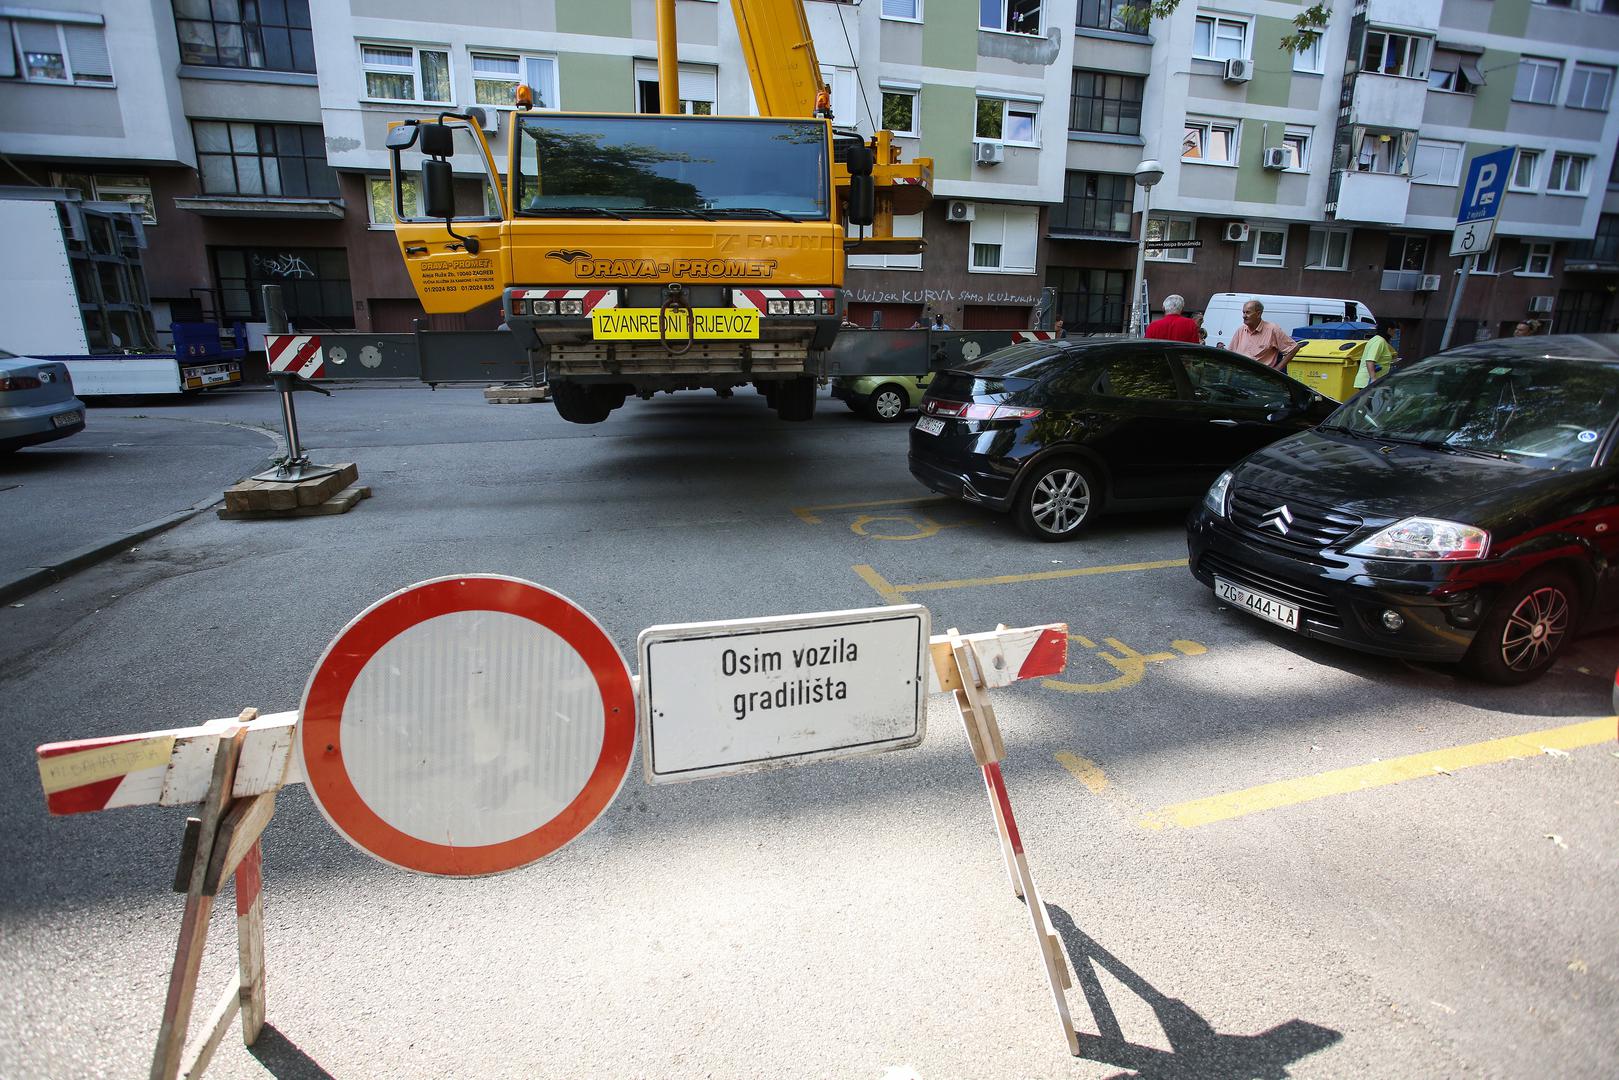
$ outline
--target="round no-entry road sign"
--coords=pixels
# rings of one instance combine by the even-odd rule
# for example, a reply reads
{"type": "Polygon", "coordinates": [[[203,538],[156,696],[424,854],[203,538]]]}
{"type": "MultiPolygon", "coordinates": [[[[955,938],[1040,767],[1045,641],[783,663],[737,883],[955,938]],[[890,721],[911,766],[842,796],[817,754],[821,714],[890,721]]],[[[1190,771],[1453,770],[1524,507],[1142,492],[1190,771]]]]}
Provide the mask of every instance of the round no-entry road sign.
{"type": "Polygon", "coordinates": [[[296,740],[308,789],[325,818],[351,843],[386,863],[435,875],[472,876],[502,872],[534,862],[580,835],[609,805],[624,782],[635,748],[635,707],[630,673],[622,656],[595,619],[561,595],[528,581],[493,575],[468,575],[424,581],[378,601],[350,622],[325,650],[305,689],[296,740]]]}

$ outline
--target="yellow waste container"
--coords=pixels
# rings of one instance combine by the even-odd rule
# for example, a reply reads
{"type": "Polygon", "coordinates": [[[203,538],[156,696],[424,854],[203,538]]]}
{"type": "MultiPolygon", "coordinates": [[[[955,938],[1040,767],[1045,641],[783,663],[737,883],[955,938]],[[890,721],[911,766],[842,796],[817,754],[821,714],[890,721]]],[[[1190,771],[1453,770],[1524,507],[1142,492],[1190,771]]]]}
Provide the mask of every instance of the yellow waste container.
{"type": "Polygon", "coordinates": [[[1354,385],[1367,342],[1363,340],[1311,339],[1303,342],[1301,348],[1287,365],[1287,374],[1321,394],[1338,401],[1344,401],[1356,391],[1354,385]]]}

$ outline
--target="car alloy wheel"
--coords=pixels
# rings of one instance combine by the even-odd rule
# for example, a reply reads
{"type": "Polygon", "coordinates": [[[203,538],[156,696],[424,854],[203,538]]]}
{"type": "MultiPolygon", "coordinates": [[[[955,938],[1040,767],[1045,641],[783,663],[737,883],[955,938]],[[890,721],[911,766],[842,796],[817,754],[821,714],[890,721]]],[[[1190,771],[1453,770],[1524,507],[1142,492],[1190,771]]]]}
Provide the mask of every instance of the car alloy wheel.
{"type": "Polygon", "coordinates": [[[871,399],[870,407],[873,418],[881,422],[893,422],[901,418],[908,404],[904,390],[893,384],[885,384],[876,390],[871,399]]]}
{"type": "Polygon", "coordinates": [[[1031,479],[1019,498],[1018,507],[1018,523],[1029,535],[1044,541],[1061,541],[1076,535],[1094,514],[1099,502],[1091,475],[1084,466],[1073,462],[1057,462],[1043,468],[1031,479]]]}
{"type": "Polygon", "coordinates": [[[1517,672],[1536,671],[1548,665],[1559,650],[1569,628],[1570,605],[1565,594],[1556,586],[1548,585],[1533,590],[1521,599],[1506,619],[1500,643],[1501,659],[1506,667],[1517,672]]]}

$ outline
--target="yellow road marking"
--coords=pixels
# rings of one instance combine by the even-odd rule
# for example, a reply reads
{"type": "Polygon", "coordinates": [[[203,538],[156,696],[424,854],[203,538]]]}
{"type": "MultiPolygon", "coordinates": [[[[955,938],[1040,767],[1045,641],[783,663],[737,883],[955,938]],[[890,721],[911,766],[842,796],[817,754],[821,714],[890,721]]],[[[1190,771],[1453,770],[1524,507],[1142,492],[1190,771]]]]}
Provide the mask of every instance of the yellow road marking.
{"type": "Polygon", "coordinates": [[[1161,830],[1173,826],[1191,828],[1267,810],[1294,805],[1327,797],[1453,772],[1460,769],[1543,755],[1548,751],[1564,752],[1613,740],[1616,734],[1616,717],[1608,717],[1540,731],[1412,755],[1259,786],[1162,807],[1148,814],[1141,822],[1144,827],[1161,830]]]}
{"type": "Polygon", "coordinates": [[[852,567],[853,571],[877,592],[886,604],[893,605],[901,605],[908,602],[898,590],[869,565],[860,564],[852,567]]]}
{"type": "Polygon", "coordinates": [[[1087,567],[980,578],[961,579],[892,586],[895,590],[904,593],[942,591],[961,588],[1057,580],[1083,576],[1129,572],[1188,566],[1188,559],[1181,559],[1087,567]]]}
{"type": "Polygon", "coordinates": [[[1054,754],[1056,760],[1091,792],[1099,795],[1106,791],[1109,785],[1108,779],[1101,768],[1092,760],[1064,751],[1054,754]]]}
{"type": "Polygon", "coordinates": [[[816,512],[823,511],[871,508],[871,507],[910,506],[947,501],[947,496],[928,496],[876,501],[866,501],[793,508],[791,512],[806,524],[815,525],[823,523],[816,512]]]}

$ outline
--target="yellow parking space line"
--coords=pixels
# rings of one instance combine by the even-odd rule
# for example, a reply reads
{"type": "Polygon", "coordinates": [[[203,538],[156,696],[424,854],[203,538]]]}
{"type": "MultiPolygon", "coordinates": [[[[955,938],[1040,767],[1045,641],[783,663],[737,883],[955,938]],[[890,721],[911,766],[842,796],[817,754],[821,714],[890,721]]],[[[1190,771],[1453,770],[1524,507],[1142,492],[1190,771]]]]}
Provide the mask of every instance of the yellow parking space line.
{"type": "Polygon", "coordinates": [[[901,605],[908,602],[900,592],[871,566],[860,564],[852,567],[853,571],[877,592],[887,605],[901,605]]]}
{"type": "Polygon", "coordinates": [[[1131,572],[1188,566],[1188,559],[1183,558],[1148,562],[1083,567],[1061,570],[931,582],[890,586],[901,593],[931,592],[974,587],[1058,580],[1084,576],[1131,572]]]}
{"type": "Polygon", "coordinates": [[[1108,790],[1109,782],[1101,767],[1091,760],[1062,750],[1054,755],[1056,760],[1091,792],[1099,795],[1108,790]]]}
{"type": "Polygon", "coordinates": [[[1143,818],[1140,824],[1150,829],[1193,828],[1258,812],[1290,806],[1314,800],[1505,761],[1535,757],[1552,750],[1564,752],[1615,740],[1617,717],[1607,717],[1550,729],[1401,757],[1268,784],[1162,807],[1143,818]]]}
{"type": "Polygon", "coordinates": [[[875,501],[866,501],[792,508],[791,512],[806,524],[815,525],[823,523],[818,515],[820,511],[859,509],[875,507],[907,506],[948,501],[946,496],[939,495],[875,501]]]}

